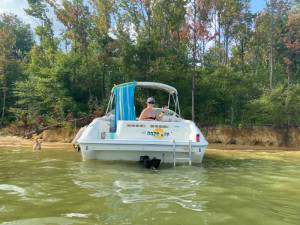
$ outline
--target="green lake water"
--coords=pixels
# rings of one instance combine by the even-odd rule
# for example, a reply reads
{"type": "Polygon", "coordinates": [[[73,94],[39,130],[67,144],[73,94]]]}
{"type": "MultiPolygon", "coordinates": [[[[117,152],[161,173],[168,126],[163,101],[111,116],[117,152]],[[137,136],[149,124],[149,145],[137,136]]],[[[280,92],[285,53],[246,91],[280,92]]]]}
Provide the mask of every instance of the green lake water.
{"type": "Polygon", "coordinates": [[[174,168],[170,165],[162,166],[160,170],[155,172],[143,168],[137,163],[131,163],[92,161],[83,162],[79,153],[60,149],[54,150],[44,150],[39,153],[24,149],[14,148],[0,148],[0,225],[9,224],[15,225],[94,224],[102,224],[117,225],[128,224],[145,225],[149,224],[162,225],[187,225],[191,224],[206,225],[300,225],[300,153],[296,152],[212,151],[207,152],[203,165],[193,166],[181,165],[174,168]]]}

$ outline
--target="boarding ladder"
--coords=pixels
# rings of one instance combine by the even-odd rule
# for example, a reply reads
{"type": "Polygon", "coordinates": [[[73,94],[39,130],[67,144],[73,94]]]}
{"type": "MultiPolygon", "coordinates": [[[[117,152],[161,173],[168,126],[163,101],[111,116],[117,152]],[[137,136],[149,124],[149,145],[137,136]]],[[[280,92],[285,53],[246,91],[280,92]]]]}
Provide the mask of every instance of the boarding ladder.
{"type": "Polygon", "coordinates": [[[189,153],[188,157],[176,157],[176,143],[174,139],[173,142],[173,164],[175,168],[176,164],[176,161],[179,160],[184,160],[188,161],[190,166],[192,165],[192,144],[191,140],[189,140],[189,144],[188,149],[189,149],[189,153]]]}

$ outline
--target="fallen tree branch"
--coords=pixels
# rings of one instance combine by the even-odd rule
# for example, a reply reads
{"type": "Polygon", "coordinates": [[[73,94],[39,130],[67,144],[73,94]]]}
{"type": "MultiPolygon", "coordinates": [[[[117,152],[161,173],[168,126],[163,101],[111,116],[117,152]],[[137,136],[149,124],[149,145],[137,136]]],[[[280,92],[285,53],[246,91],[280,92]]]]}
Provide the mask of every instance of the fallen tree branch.
{"type": "Polygon", "coordinates": [[[62,125],[62,123],[58,124],[48,126],[41,128],[39,128],[35,130],[25,134],[24,137],[24,138],[28,138],[27,139],[32,137],[33,134],[39,134],[46,130],[47,130],[51,128],[55,128],[63,126],[62,125]]]}
{"type": "Polygon", "coordinates": [[[77,124],[79,123],[77,122],[83,122],[83,126],[84,126],[92,121],[91,120],[95,118],[93,115],[90,115],[88,116],[76,119],[74,119],[62,122],[54,125],[50,125],[45,127],[39,128],[35,130],[25,134],[24,135],[23,137],[29,139],[27,138],[31,138],[34,134],[39,134],[46,130],[53,128],[62,127],[64,122],[73,122],[77,124]]]}

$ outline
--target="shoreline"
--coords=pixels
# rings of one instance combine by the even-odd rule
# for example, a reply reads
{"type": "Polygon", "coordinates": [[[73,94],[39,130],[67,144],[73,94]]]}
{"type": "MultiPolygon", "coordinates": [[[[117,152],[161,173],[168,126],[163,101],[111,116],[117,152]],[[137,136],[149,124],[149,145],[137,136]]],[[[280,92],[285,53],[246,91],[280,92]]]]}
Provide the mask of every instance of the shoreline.
{"type": "MultiPolygon", "coordinates": [[[[33,146],[35,142],[33,139],[26,139],[21,137],[15,136],[0,136],[0,147],[16,147],[33,148],[33,146]]],[[[73,147],[72,143],[58,142],[42,142],[42,149],[45,148],[50,149],[55,148],[53,149],[58,149],[62,148],[67,150],[72,149],[73,149],[73,147]]]]}
{"type": "MultiPolygon", "coordinates": [[[[213,143],[208,145],[208,150],[220,150],[233,151],[237,150],[242,151],[269,151],[267,152],[276,151],[300,151],[300,147],[276,147],[272,146],[266,147],[267,146],[249,145],[225,144],[215,144],[213,143]]],[[[0,136],[0,147],[17,147],[32,148],[34,143],[34,139],[26,139],[21,137],[15,136],[0,136]]],[[[51,149],[63,149],[68,150],[73,149],[73,147],[72,143],[60,142],[43,142],[42,144],[42,148],[51,149]]]]}
{"type": "Polygon", "coordinates": [[[213,143],[208,145],[208,150],[221,150],[232,151],[236,150],[243,151],[270,151],[268,152],[275,151],[300,151],[300,147],[285,147],[267,146],[251,145],[247,145],[229,144],[217,144],[213,143]]]}

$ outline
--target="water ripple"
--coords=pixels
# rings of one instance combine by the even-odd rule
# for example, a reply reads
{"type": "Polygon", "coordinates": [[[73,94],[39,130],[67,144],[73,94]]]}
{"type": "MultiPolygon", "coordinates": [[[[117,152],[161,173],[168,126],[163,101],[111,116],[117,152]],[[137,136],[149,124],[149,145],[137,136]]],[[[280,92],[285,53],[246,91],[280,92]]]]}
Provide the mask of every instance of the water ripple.
{"type": "Polygon", "coordinates": [[[83,221],[79,221],[75,219],[68,218],[54,217],[44,217],[46,218],[41,218],[23,219],[17,220],[0,223],[0,225],[40,225],[59,224],[67,225],[82,224],[87,224],[87,223],[83,221]]]}
{"type": "Polygon", "coordinates": [[[26,193],[25,189],[22,188],[18,186],[9,184],[0,184],[0,190],[4,191],[8,191],[9,194],[16,194],[23,197],[27,194],[26,193]]]}
{"type": "Polygon", "coordinates": [[[74,218],[88,218],[90,214],[75,213],[68,213],[63,216],[70,218],[76,217],[74,218]]]}

